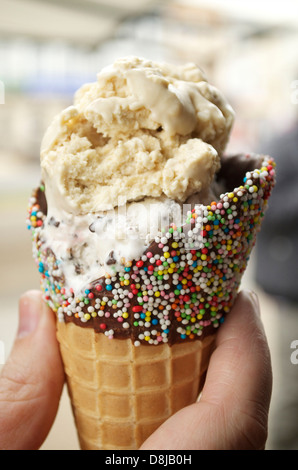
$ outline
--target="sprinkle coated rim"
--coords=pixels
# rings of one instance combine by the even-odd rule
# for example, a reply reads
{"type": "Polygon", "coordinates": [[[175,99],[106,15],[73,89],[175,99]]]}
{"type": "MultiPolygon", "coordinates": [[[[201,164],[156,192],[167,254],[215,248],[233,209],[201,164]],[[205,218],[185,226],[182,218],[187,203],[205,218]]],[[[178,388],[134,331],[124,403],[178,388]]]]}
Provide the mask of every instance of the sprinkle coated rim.
{"type": "Polygon", "coordinates": [[[197,340],[215,332],[233,305],[244,272],[267,206],[268,199],[275,182],[275,163],[272,158],[265,155],[261,167],[246,173],[242,185],[229,192],[222,194],[219,199],[206,206],[198,204],[189,214],[185,225],[178,227],[173,225],[160,232],[140,258],[124,262],[121,270],[112,275],[108,273],[88,285],[79,297],[75,297],[71,288],[66,288],[63,275],[59,261],[51,250],[45,249],[40,235],[47,216],[41,208],[39,195],[45,191],[43,184],[34,191],[28,206],[27,226],[32,235],[33,256],[41,276],[41,285],[45,301],[56,314],[59,321],[72,321],[83,327],[92,327],[96,332],[105,334],[109,338],[130,338],[136,346],[143,344],[154,345],[197,340]]]}

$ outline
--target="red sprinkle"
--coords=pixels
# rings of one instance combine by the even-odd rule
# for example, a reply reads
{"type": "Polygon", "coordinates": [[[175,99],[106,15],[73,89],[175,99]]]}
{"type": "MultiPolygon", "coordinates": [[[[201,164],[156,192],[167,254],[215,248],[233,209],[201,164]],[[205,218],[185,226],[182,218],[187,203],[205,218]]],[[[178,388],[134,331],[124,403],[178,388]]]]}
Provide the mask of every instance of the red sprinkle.
{"type": "Polygon", "coordinates": [[[101,330],[102,329],[103,330],[107,328],[107,325],[105,323],[101,323],[99,326],[101,330]]]}
{"type": "Polygon", "coordinates": [[[132,308],[133,312],[139,312],[143,310],[143,307],[141,306],[135,306],[133,307],[132,308]]]}
{"type": "Polygon", "coordinates": [[[136,266],[138,267],[142,267],[144,263],[142,260],[140,260],[136,262],[136,266]]]}

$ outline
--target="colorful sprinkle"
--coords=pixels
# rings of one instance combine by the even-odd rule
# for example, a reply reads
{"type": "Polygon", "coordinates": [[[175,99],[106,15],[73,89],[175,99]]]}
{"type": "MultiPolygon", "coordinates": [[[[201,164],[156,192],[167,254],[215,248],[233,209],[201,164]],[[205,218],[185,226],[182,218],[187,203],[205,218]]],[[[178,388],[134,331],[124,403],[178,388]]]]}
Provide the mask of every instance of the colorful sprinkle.
{"type": "MultiPolygon", "coordinates": [[[[33,243],[33,253],[41,278],[41,284],[46,301],[57,314],[59,321],[64,321],[65,317],[72,317],[101,331],[109,338],[118,337],[131,337],[136,346],[143,343],[156,345],[173,341],[193,341],[213,332],[223,321],[225,315],[231,308],[260,226],[274,182],[274,161],[266,156],[261,167],[245,175],[242,186],[220,196],[219,201],[213,201],[207,206],[198,205],[188,215],[188,225],[181,227],[172,226],[167,230],[162,230],[155,239],[155,246],[151,245],[139,259],[132,261],[123,261],[123,269],[112,275],[108,274],[85,289],[80,297],[75,297],[72,289],[68,289],[64,284],[60,263],[44,246],[40,235],[47,216],[41,212],[37,193],[29,199],[27,226],[31,230],[33,243]]],[[[41,186],[39,190],[43,192],[45,187],[41,186]]]]}

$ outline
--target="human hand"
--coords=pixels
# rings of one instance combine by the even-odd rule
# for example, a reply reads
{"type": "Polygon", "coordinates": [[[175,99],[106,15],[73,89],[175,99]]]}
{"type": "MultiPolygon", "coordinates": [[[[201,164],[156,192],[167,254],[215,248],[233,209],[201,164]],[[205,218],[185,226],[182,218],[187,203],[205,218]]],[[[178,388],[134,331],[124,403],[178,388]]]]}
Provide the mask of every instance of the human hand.
{"type": "Polygon", "coordinates": [[[20,298],[19,307],[19,325],[17,335],[9,358],[3,368],[0,377],[0,450],[36,450],[42,445],[55,419],[64,382],[64,375],[62,363],[56,338],[55,316],[43,301],[41,291],[29,291],[20,298]]]}
{"type": "MultiPolygon", "coordinates": [[[[218,333],[217,348],[213,353],[202,396],[200,402],[189,406],[178,412],[168,420],[143,444],[142,449],[229,449],[264,448],[266,438],[267,420],[271,389],[271,372],[269,351],[258,313],[258,302],[247,293],[241,293],[228,317],[218,333]]],[[[56,415],[64,381],[63,369],[55,334],[55,317],[44,303],[39,291],[29,291],[20,300],[20,321],[18,333],[10,356],[2,371],[0,378],[0,449],[18,450],[37,449],[41,446],[51,427],[56,415]]]]}
{"type": "Polygon", "coordinates": [[[215,351],[212,355],[200,401],[179,411],[158,428],[142,445],[141,449],[168,450],[231,450],[264,449],[267,436],[267,424],[272,385],[272,377],[270,355],[259,312],[259,306],[257,297],[254,293],[246,292],[240,292],[233,308],[218,332],[215,351]]]}

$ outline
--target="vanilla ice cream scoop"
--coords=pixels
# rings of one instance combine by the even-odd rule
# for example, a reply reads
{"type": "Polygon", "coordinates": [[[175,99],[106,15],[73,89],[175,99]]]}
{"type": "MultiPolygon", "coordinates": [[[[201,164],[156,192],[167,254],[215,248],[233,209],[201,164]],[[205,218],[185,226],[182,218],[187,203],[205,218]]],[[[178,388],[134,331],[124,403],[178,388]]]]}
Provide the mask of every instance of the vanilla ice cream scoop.
{"type": "Polygon", "coordinates": [[[138,201],[148,197],[166,197],[183,204],[191,194],[207,191],[220,165],[220,158],[226,146],[234,118],[233,110],[221,93],[207,82],[201,70],[194,64],[176,66],[154,62],[134,57],[120,59],[99,73],[96,82],[84,85],[76,94],[74,104],[58,115],[47,130],[41,146],[42,178],[46,185],[48,205],[62,208],[70,213],[82,215],[111,209],[128,202],[138,201]]]}

